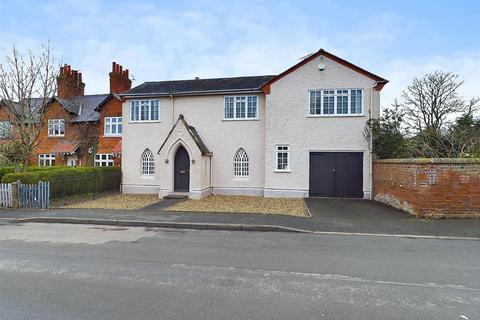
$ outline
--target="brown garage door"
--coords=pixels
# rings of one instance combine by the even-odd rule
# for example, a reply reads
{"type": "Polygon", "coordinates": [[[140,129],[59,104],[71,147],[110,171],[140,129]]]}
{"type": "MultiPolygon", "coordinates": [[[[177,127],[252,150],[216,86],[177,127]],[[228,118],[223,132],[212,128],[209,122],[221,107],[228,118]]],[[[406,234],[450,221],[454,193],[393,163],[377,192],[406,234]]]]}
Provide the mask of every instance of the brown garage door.
{"type": "Polygon", "coordinates": [[[309,190],[310,196],[329,197],[338,197],[363,198],[363,152],[312,152],[310,155],[310,167],[309,190]]]}

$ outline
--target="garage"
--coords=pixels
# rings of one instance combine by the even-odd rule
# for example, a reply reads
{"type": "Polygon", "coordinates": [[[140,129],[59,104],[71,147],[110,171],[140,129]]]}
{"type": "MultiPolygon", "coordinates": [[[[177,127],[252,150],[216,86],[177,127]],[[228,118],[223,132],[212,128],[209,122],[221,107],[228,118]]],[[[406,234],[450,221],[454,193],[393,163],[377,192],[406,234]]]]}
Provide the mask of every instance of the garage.
{"type": "Polygon", "coordinates": [[[363,198],[363,152],[310,152],[309,187],[309,195],[316,197],[333,197],[356,198],[363,198]]]}

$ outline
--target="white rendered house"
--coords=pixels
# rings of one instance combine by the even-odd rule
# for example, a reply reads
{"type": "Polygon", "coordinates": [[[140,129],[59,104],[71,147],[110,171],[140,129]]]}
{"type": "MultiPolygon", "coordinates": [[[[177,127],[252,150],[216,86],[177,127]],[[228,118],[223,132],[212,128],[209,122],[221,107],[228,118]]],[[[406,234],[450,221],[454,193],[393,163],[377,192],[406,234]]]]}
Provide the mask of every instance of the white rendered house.
{"type": "Polygon", "coordinates": [[[366,123],[370,118],[379,116],[380,91],[388,81],[321,49],[279,75],[171,81],[146,82],[124,93],[123,113],[122,166],[123,176],[122,189],[124,193],[158,193],[160,197],[175,192],[187,192],[191,198],[200,198],[210,194],[254,195],[272,197],[306,197],[311,196],[371,198],[371,151],[363,133],[366,123]]]}

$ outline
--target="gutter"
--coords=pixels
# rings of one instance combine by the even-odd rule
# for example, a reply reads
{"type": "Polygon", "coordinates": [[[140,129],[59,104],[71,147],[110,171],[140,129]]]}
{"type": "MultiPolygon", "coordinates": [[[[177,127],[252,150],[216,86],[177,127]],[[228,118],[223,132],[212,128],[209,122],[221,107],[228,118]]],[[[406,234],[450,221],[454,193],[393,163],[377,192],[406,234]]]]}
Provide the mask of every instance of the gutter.
{"type": "Polygon", "coordinates": [[[230,90],[232,89],[226,90],[204,91],[192,91],[178,92],[174,94],[172,93],[158,92],[130,94],[127,93],[119,95],[124,98],[135,97],[141,97],[162,96],[166,97],[179,96],[206,95],[212,95],[230,93],[263,93],[263,91],[257,88],[246,88],[248,89],[234,90],[230,90]]]}

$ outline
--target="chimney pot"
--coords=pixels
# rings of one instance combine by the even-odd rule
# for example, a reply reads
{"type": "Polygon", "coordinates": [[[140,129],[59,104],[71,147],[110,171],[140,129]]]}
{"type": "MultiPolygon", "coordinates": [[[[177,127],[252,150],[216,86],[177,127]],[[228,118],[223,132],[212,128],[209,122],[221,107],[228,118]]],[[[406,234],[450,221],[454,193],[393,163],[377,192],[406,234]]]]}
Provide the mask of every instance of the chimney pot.
{"type": "Polygon", "coordinates": [[[112,62],[112,72],[115,72],[116,66],[116,62],[112,62]]]}
{"type": "Polygon", "coordinates": [[[195,80],[198,80],[201,79],[197,76],[196,75],[195,80]]]}

